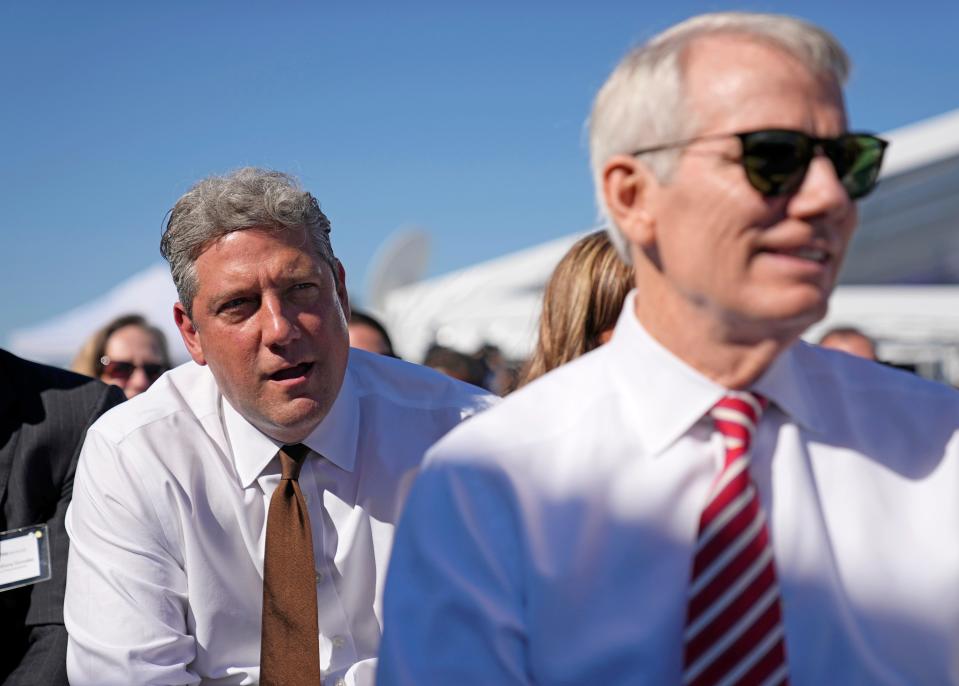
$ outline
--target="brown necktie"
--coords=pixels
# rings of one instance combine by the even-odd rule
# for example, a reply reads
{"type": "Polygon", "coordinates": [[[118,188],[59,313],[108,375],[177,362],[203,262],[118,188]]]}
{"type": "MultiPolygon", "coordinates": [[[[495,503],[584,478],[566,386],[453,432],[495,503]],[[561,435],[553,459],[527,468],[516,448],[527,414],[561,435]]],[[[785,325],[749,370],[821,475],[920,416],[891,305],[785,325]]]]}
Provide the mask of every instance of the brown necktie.
{"type": "Polygon", "coordinates": [[[321,684],[314,558],[309,513],[297,480],[302,464],[310,450],[303,444],[286,445],[278,453],[282,469],[281,480],[271,498],[267,523],[264,575],[260,685],[265,686],[316,686],[321,684]]]}

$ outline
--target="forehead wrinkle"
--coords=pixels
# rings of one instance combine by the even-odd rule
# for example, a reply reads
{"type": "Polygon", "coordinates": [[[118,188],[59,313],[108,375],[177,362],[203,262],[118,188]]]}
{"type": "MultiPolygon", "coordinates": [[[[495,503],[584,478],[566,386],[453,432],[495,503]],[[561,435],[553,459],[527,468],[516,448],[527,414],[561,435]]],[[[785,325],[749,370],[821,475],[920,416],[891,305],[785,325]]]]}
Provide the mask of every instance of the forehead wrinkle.
{"type": "MultiPolygon", "coordinates": [[[[207,287],[212,291],[207,298],[211,308],[215,309],[217,304],[237,295],[252,291],[260,291],[266,288],[280,286],[299,279],[323,274],[322,260],[315,260],[307,253],[298,251],[292,260],[283,260],[279,255],[274,254],[263,259],[251,261],[243,259],[224,260],[223,264],[217,266],[215,278],[204,278],[200,271],[209,271],[210,265],[206,264],[204,269],[200,265],[203,255],[198,262],[198,297],[204,288],[204,284],[211,281],[217,282],[207,287]],[[286,263],[277,263],[281,260],[286,263]]],[[[219,241],[204,252],[226,248],[219,241]]],[[[249,246],[244,246],[243,252],[258,252],[249,246]]]]}

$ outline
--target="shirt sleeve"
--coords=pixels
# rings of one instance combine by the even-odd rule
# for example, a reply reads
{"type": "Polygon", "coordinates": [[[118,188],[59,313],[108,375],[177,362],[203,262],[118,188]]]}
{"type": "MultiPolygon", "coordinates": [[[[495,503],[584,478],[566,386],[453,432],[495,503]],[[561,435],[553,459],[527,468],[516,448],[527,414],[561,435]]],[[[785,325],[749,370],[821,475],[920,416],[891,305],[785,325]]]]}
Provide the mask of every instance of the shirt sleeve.
{"type": "Polygon", "coordinates": [[[71,685],[199,684],[200,678],[188,668],[196,656],[195,640],[187,630],[187,586],[185,573],[164,535],[151,500],[134,463],[136,456],[122,455],[117,445],[93,429],[87,434],[77,470],[72,503],[67,514],[67,529],[71,540],[64,614],[68,635],[67,670],[71,685]]]}
{"type": "Polygon", "coordinates": [[[384,627],[377,677],[378,686],[410,686],[426,684],[455,684],[459,686],[522,685],[531,683],[527,673],[527,643],[523,612],[523,552],[519,544],[517,507],[506,477],[489,466],[433,463],[419,476],[411,492],[397,531],[384,596],[384,627]]]}

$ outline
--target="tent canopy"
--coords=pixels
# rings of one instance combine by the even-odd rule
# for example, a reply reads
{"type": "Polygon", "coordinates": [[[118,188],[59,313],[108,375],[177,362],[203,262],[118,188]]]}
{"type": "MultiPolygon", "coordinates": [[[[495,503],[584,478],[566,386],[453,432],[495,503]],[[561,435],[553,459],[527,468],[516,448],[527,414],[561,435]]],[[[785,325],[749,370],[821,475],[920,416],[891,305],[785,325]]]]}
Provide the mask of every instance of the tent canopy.
{"type": "MultiPolygon", "coordinates": [[[[843,285],[959,284],[959,132],[959,109],[883,134],[891,142],[879,188],[861,204],[861,223],[842,274],[843,285]]],[[[470,352],[486,342],[500,346],[509,357],[526,358],[535,340],[542,290],[557,261],[582,234],[576,233],[453,273],[392,290],[381,312],[399,353],[408,359],[420,361],[431,341],[470,352]]],[[[188,359],[172,320],[171,309],[177,297],[166,266],[159,263],[117,285],[103,296],[40,324],[13,332],[8,344],[11,350],[26,357],[60,365],[68,363],[88,335],[118,315],[134,312],[142,314],[166,333],[174,360],[188,359]]],[[[959,330],[950,314],[958,311],[954,290],[895,289],[856,291],[841,287],[834,297],[829,321],[857,324],[882,337],[887,328],[899,337],[911,335],[959,338],[959,330]],[[882,312],[892,318],[888,328],[882,312]]]]}
{"type": "Polygon", "coordinates": [[[172,313],[173,305],[178,299],[167,265],[160,263],[128,278],[101,296],[38,325],[14,331],[9,339],[9,349],[14,353],[30,359],[60,366],[68,366],[83,343],[98,329],[119,316],[126,314],[140,314],[165,334],[173,363],[185,362],[189,357],[174,323],[172,313]]]}

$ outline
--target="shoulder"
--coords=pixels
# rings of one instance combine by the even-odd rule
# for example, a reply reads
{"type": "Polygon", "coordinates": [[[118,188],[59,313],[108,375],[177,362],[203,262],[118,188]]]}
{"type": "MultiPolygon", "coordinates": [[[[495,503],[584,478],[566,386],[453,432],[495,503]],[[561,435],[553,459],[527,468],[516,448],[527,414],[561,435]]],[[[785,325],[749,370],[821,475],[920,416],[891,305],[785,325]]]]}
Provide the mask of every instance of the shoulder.
{"type": "Polygon", "coordinates": [[[847,449],[885,467],[906,473],[930,474],[945,462],[959,466],[959,392],[944,384],[926,380],[914,374],[839,352],[803,344],[796,351],[796,360],[807,376],[810,397],[818,408],[818,441],[847,449]]]}
{"type": "Polygon", "coordinates": [[[862,359],[849,354],[801,342],[795,349],[796,361],[806,375],[817,393],[832,395],[841,400],[842,405],[865,408],[875,420],[877,414],[895,414],[903,418],[929,419],[930,413],[951,419],[953,423],[959,425],[959,392],[945,384],[929,381],[917,375],[880,363],[862,359]]]}
{"type": "Polygon", "coordinates": [[[558,368],[511,394],[495,407],[456,428],[430,451],[429,464],[465,464],[494,466],[508,470],[552,472],[566,456],[599,443],[616,431],[611,427],[619,422],[622,409],[616,384],[611,383],[607,356],[599,349],[558,368]]]}
{"type": "Polygon", "coordinates": [[[436,411],[456,410],[462,419],[481,411],[496,403],[498,399],[488,391],[454,379],[429,368],[400,360],[351,348],[348,369],[358,397],[379,400],[411,410],[436,411]]]}
{"type": "Polygon", "coordinates": [[[107,412],[93,425],[92,430],[113,443],[120,443],[132,434],[162,432],[167,438],[175,440],[179,432],[187,425],[200,425],[205,417],[217,414],[219,394],[214,377],[207,367],[202,367],[192,362],[188,362],[166,373],[146,391],[107,412]]]}
{"type": "Polygon", "coordinates": [[[108,386],[99,380],[64,369],[20,358],[0,348],[0,366],[7,381],[18,395],[25,393],[47,393],[58,397],[68,393],[73,397],[97,397],[108,393],[108,386]]]}
{"type": "Polygon", "coordinates": [[[70,429],[85,430],[93,420],[107,409],[124,401],[122,391],[116,387],[105,384],[98,380],[63,369],[22,359],[4,350],[0,350],[0,383],[7,387],[0,390],[0,404],[7,402],[16,407],[5,412],[8,416],[15,415],[25,424],[56,424],[64,430],[70,429]]]}

